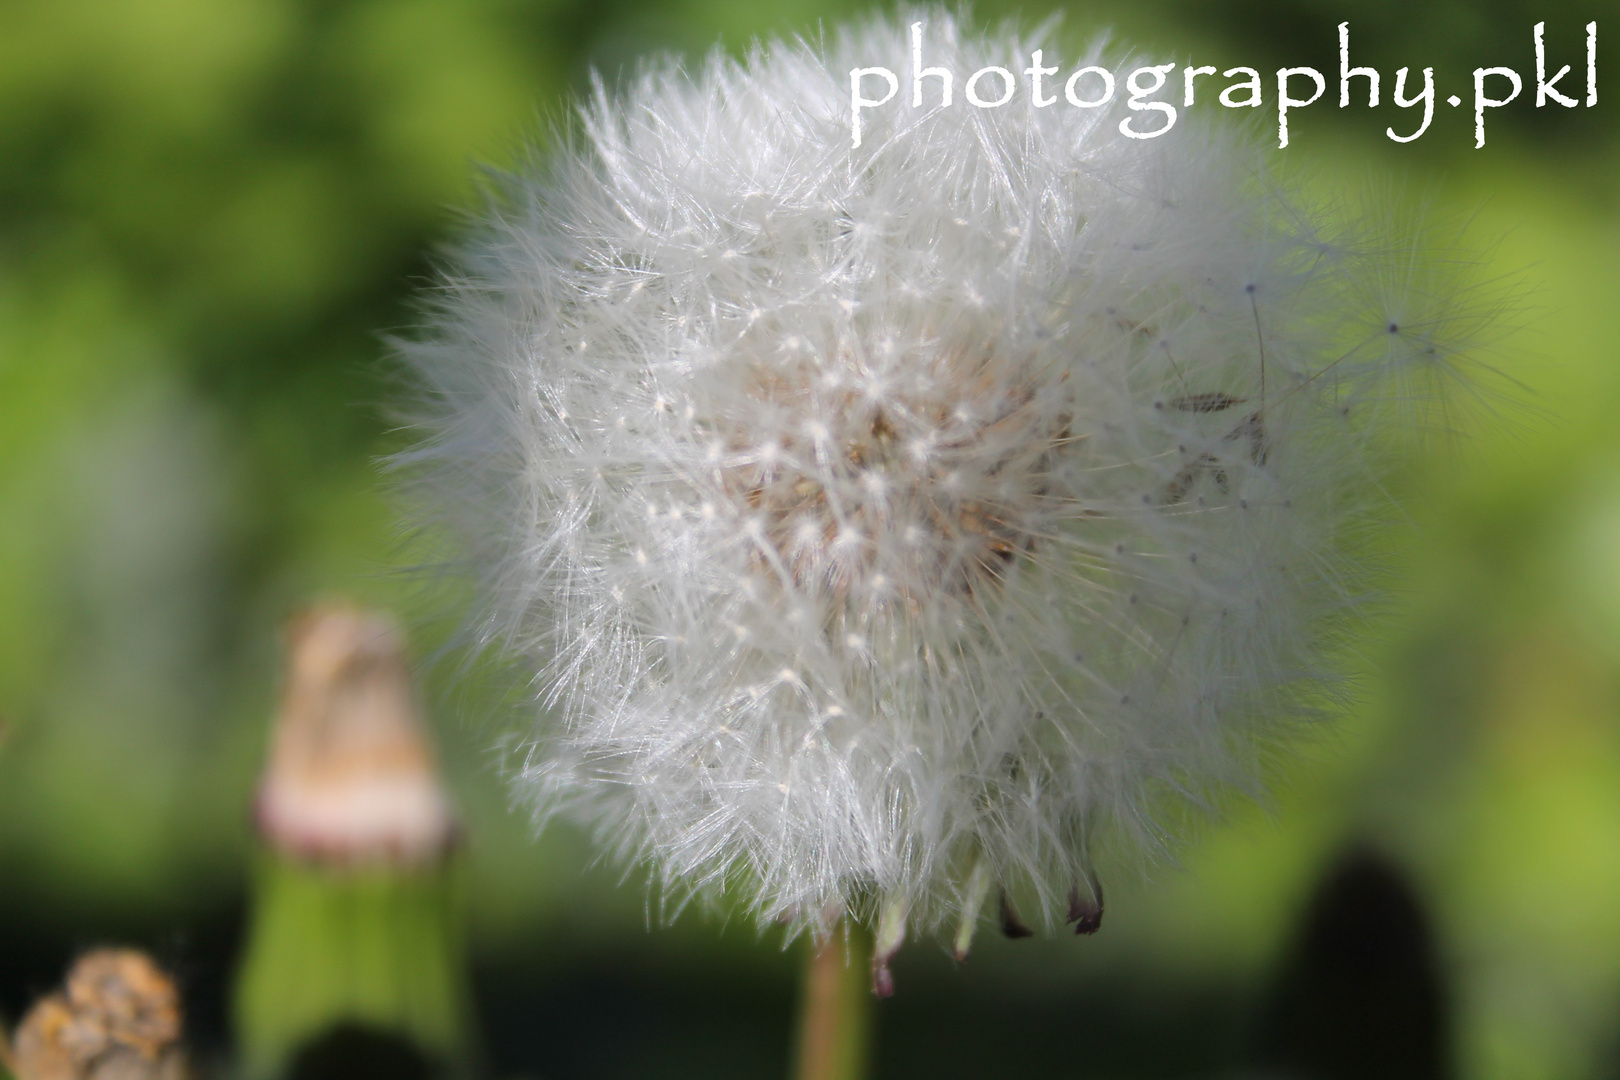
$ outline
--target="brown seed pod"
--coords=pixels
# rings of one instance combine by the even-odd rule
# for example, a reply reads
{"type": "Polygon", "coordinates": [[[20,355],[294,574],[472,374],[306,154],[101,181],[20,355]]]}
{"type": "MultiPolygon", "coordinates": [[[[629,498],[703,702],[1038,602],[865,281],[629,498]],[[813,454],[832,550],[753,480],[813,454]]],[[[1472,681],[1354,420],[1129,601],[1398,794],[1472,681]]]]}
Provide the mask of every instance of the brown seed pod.
{"type": "Polygon", "coordinates": [[[182,1012],[178,991],[173,981],[142,952],[126,949],[102,949],[83,955],[69,972],[63,990],[39,1000],[26,1015],[16,1033],[12,1064],[19,1080],[183,1080],[190,1075],[182,1045],[182,1012]]]}

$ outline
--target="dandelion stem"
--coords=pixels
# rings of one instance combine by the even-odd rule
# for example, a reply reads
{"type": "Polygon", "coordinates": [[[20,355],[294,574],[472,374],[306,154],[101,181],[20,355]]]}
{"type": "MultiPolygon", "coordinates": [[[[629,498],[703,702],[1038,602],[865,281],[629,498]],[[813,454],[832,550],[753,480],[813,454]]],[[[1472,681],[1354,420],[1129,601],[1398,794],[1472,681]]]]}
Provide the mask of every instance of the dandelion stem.
{"type": "Polygon", "coordinates": [[[867,986],[871,942],[865,929],[851,925],[847,934],[832,934],[823,944],[810,946],[801,993],[794,1080],[863,1080],[867,1073],[871,996],[867,986]]]}

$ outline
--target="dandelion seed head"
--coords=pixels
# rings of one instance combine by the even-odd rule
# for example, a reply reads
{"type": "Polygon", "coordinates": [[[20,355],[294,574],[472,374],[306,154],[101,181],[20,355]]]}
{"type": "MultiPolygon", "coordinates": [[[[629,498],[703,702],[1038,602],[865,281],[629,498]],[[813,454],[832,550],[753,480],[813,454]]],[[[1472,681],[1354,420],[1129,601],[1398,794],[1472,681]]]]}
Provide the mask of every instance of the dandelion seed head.
{"type": "Polygon", "coordinates": [[[1017,61],[1042,44],[1009,30],[980,39],[933,9],[861,24],[825,46],[767,43],[739,62],[716,55],[695,74],[655,66],[617,97],[600,89],[582,111],[584,133],[520,178],[462,253],[437,305],[435,332],[404,348],[428,391],[423,445],[405,457],[463,541],[484,585],[480,634],[533,664],[542,692],[519,786],[543,815],[563,810],[593,824],[628,857],[646,858],[677,898],[734,889],[759,917],[814,930],[829,909],[887,921],[887,934],[977,918],[991,888],[1001,888],[1003,926],[1022,927],[1014,898],[1042,925],[1101,918],[1093,849],[1108,836],[1153,849],[1166,841],[1175,805],[1254,785],[1256,750],[1320,691],[1319,642],[1364,584],[1343,534],[1370,519],[1381,438],[1401,410],[1371,407],[1431,359],[1430,340],[1390,330],[1388,256],[1291,206],[1254,169],[1244,136],[1193,122],[1157,140],[1122,138],[1117,109],[888,107],[866,111],[863,146],[848,147],[848,70],[909,55],[908,23],[927,23],[929,60],[958,74],[1017,61]]]}

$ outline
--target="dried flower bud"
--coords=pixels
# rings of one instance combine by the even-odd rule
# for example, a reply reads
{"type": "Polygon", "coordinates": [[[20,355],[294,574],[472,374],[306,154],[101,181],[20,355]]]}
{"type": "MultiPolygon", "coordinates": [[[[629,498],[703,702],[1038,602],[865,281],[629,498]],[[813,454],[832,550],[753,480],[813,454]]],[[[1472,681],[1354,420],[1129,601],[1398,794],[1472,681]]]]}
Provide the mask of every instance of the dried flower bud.
{"type": "Polygon", "coordinates": [[[289,668],[270,759],[257,799],[257,822],[267,841],[284,853],[343,862],[386,860],[414,862],[440,856],[454,836],[454,821],[418,718],[401,634],[392,619],[336,604],[314,609],[293,622],[288,633],[289,668]]]}
{"type": "Polygon", "coordinates": [[[17,1030],[13,1057],[18,1080],[181,1080],[189,1074],[181,1045],[182,1017],[179,996],[173,981],[137,950],[108,950],[87,953],[71,969],[62,992],[46,996],[33,1006],[17,1030]]]}

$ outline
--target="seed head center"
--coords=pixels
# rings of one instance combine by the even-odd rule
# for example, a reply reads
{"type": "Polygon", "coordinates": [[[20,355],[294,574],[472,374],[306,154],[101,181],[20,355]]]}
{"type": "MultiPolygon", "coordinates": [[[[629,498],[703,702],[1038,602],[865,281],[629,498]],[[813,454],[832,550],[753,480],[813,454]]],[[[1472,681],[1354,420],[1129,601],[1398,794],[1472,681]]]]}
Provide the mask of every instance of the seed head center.
{"type": "Polygon", "coordinates": [[[1073,438],[1061,379],[1042,385],[993,349],[973,356],[954,354],[907,368],[902,361],[880,376],[829,380],[808,370],[786,375],[779,367],[762,371],[749,387],[747,417],[767,417],[762,431],[733,423],[722,481],[729,494],[763,525],[754,558],[796,590],[879,604],[899,601],[912,608],[934,595],[980,596],[1001,586],[1020,559],[1030,554],[1060,498],[1052,479],[1055,464],[1073,438]]]}

